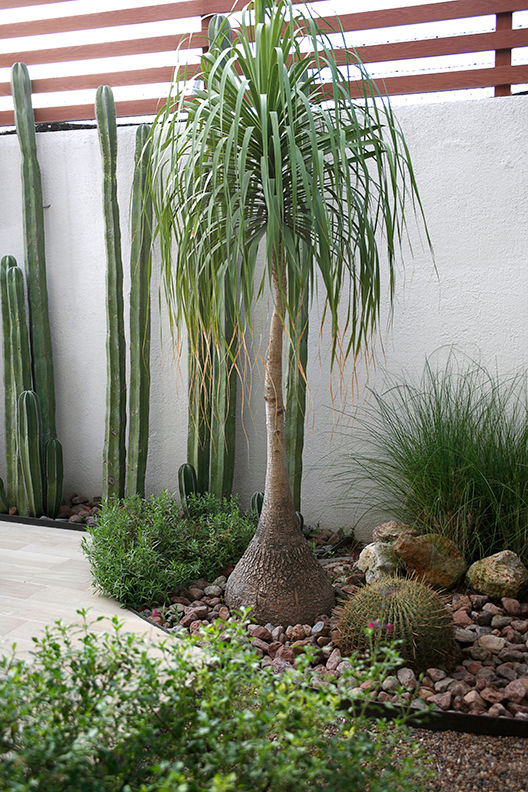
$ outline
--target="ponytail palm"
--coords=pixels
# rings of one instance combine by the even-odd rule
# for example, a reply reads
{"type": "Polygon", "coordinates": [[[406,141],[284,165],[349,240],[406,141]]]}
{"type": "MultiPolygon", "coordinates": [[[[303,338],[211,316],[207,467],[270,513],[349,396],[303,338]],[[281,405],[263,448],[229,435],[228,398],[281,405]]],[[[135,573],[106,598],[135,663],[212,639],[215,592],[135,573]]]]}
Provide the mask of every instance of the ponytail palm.
{"type": "Polygon", "coordinates": [[[201,85],[188,100],[181,80],[155,125],[153,173],[165,285],[172,321],[179,327],[186,326],[192,339],[212,339],[216,349],[227,350],[236,366],[235,338],[241,339],[251,323],[254,306],[267,282],[274,302],[265,363],[264,391],[267,438],[267,465],[264,499],[256,535],[229,579],[225,598],[231,606],[251,606],[253,619],[278,623],[306,622],[333,607],[333,590],[299,530],[289,485],[285,451],[283,387],[283,347],[285,334],[293,335],[305,295],[325,299],[325,317],[330,326],[332,363],[340,364],[366,347],[378,321],[384,286],[391,300],[394,284],[395,253],[403,236],[405,197],[418,198],[406,144],[387,104],[370,98],[377,92],[351,52],[348,65],[364,90],[360,101],[351,98],[346,75],[328,39],[309,15],[294,12],[290,0],[254,0],[244,14],[232,48],[213,47],[202,59],[201,85]],[[234,320],[233,338],[226,338],[223,319],[228,299],[234,320]],[[256,281],[256,260],[259,247],[264,254],[264,277],[256,281]],[[387,283],[382,286],[382,265],[387,283]]]}

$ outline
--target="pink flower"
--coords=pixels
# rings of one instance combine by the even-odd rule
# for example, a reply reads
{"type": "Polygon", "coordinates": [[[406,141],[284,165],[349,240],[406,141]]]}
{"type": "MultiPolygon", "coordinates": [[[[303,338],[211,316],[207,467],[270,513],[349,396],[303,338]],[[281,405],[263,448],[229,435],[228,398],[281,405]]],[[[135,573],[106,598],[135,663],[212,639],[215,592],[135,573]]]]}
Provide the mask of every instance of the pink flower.
{"type": "Polygon", "coordinates": [[[393,627],[390,623],[386,625],[385,628],[388,634],[392,634],[393,632],[393,627]]]}
{"type": "Polygon", "coordinates": [[[370,621],[368,624],[368,629],[375,629],[375,627],[374,622],[370,621]]]}

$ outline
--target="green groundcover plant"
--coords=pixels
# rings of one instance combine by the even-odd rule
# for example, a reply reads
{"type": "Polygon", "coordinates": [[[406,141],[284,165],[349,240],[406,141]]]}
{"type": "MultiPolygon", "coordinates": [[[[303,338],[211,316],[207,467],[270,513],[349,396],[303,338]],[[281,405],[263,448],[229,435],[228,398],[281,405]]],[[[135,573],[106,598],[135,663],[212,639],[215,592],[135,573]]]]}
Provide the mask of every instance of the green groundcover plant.
{"type": "Polygon", "coordinates": [[[9,792],[215,792],[280,792],[318,789],[381,792],[416,790],[420,772],[413,760],[394,761],[391,752],[396,742],[407,738],[400,724],[388,728],[380,721],[375,729],[361,714],[353,716],[337,708],[353,682],[330,680],[324,689],[313,689],[302,670],[278,675],[260,669],[256,651],[244,641],[243,623],[209,628],[200,639],[185,634],[155,643],[136,635],[123,633],[116,618],[110,631],[101,635],[91,631],[85,615],[84,626],[66,627],[58,623],[36,641],[33,660],[0,659],[0,788],[9,792]]]}
{"type": "Polygon", "coordinates": [[[190,497],[187,517],[183,515],[180,503],[173,495],[165,491],[158,495],[143,499],[138,496],[121,499],[111,499],[103,504],[97,526],[89,528],[90,538],[83,541],[83,549],[90,562],[94,583],[98,590],[117,599],[123,604],[137,607],[157,601],[163,602],[174,589],[202,576],[212,581],[227,566],[236,563],[244,551],[254,533],[256,522],[254,515],[241,512],[235,498],[221,499],[209,494],[190,497]]]}
{"type": "Polygon", "coordinates": [[[528,558],[528,407],[526,375],[503,378],[474,362],[459,361],[453,352],[444,366],[435,367],[429,360],[419,383],[396,381],[382,394],[373,394],[374,401],[356,436],[367,451],[347,455],[347,463],[339,477],[358,504],[366,502],[377,511],[382,510],[426,532],[438,532],[455,541],[469,562],[505,549],[513,550],[526,562],[528,558]]]}
{"type": "Polygon", "coordinates": [[[360,714],[353,715],[337,708],[353,683],[329,681],[324,689],[311,687],[305,674],[300,670],[278,675],[260,669],[256,651],[244,641],[243,623],[208,629],[200,639],[187,635],[153,643],[140,636],[123,633],[116,619],[109,633],[97,634],[86,623],[80,627],[53,626],[36,642],[33,660],[0,659],[0,789],[10,792],[278,792],[310,790],[389,792],[416,791],[421,772],[414,746],[407,750],[413,758],[395,762],[392,752],[396,743],[409,738],[400,723],[389,728],[380,721],[375,728],[360,714]]]}

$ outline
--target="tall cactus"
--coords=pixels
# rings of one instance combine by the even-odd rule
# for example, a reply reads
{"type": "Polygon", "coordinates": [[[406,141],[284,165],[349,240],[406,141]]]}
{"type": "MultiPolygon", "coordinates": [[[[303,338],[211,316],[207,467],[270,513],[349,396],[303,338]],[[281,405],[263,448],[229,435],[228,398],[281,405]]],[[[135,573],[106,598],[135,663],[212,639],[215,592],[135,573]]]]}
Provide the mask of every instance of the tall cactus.
{"type": "Polygon", "coordinates": [[[131,282],[130,297],[130,380],[129,403],[129,430],[127,484],[127,494],[145,495],[145,478],[148,449],[149,423],[150,356],[151,315],[150,310],[150,255],[152,235],[152,201],[148,193],[148,164],[150,147],[149,134],[150,126],[141,123],[136,132],[135,169],[133,182],[131,215],[132,237],[130,269],[131,282]]]}
{"type": "Polygon", "coordinates": [[[16,437],[17,425],[17,402],[13,375],[11,337],[11,325],[8,299],[7,276],[8,269],[16,266],[16,259],[12,256],[4,256],[0,262],[0,297],[2,317],[3,345],[4,391],[5,440],[6,448],[6,498],[8,506],[15,506],[17,499],[17,470],[18,466],[16,437]]]}
{"type": "Polygon", "coordinates": [[[18,414],[17,429],[18,449],[23,482],[26,494],[27,510],[30,516],[40,516],[44,510],[44,496],[42,482],[41,451],[39,401],[35,391],[25,390],[20,395],[18,401],[18,414]]]}
{"type": "Polygon", "coordinates": [[[296,511],[300,512],[301,500],[302,460],[303,455],[306,400],[306,371],[308,352],[308,314],[309,310],[308,285],[292,277],[289,284],[290,290],[302,291],[302,299],[300,311],[297,316],[293,318],[290,329],[286,403],[285,436],[286,452],[290,486],[296,511]]]}
{"type": "MultiPolygon", "coordinates": [[[[223,337],[216,346],[212,339],[200,338],[194,340],[194,351],[190,350],[189,371],[189,417],[188,460],[196,470],[199,491],[207,490],[221,497],[231,493],[234,468],[236,413],[236,373],[233,366],[234,352],[232,345],[233,314],[234,306],[228,303],[223,285],[218,283],[219,298],[224,290],[224,299],[218,299],[219,310],[224,311],[219,323],[223,337]]],[[[208,32],[210,50],[227,51],[232,47],[232,31],[226,16],[214,15],[211,19],[208,32]]],[[[202,281],[204,290],[213,288],[208,274],[204,271],[202,281]]],[[[220,245],[217,255],[222,255],[220,245]]]]}
{"type": "Polygon", "coordinates": [[[115,106],[111,87],[101,85],[97,90],[95,108],[103,167],[103,199],[107,261],[106,290],[107,338],[106,342],[107,360],[107,380],[105,434],[103,461],[103,498],[113,495],[123,498],[125,489],[126,389],[124,322],[123,297],[123,274],[116,173],[117,153],[117,138],[115,106]]]}
{"type": "Polygon", "coordinates": [[[46,444],[44,450],[44,465],[43,476],[46,487],[44,494],[46,505],[46,515],[53,518],[57,515],[61,504],[63,473],[63,464],[62,447],[59,441],[55,438],[51,438],[46,444]]]}
{"type": "Polygon", "coordinates": [[[15,122],[22,158],[23,222],[25,242],[25,265],[27,284],[34,389],[38,396],[41,412],[42,438],[43,443],[56,436],[55,417],[55,392],[50,324],[49,320],[46,275],[43,203],[40,170],[37,157],[34,116],[31,100],[31,84],[27,68],[24,63],[17,63],[12,67],[11,81],[15,112],[15,122]]]}

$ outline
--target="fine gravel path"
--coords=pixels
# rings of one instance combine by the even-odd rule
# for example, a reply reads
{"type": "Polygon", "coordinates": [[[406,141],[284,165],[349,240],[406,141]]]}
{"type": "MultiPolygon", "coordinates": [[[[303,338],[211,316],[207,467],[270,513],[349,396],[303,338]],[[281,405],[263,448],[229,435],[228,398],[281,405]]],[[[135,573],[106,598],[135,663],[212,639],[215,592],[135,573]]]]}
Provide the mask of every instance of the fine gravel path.
{"type": "MultiPolygon", "coordinates": [[[[528,738],[496,737],[469,734],[451,731],[443,732],[435,732],[422,729],[412,729],[411,734],[416,744],[431,761],[432,778],[416,792],[528,792],[528,738]]],[[[410,751],[409,747],[401,745],[401,756],[408,756],[410,751]]]]}

